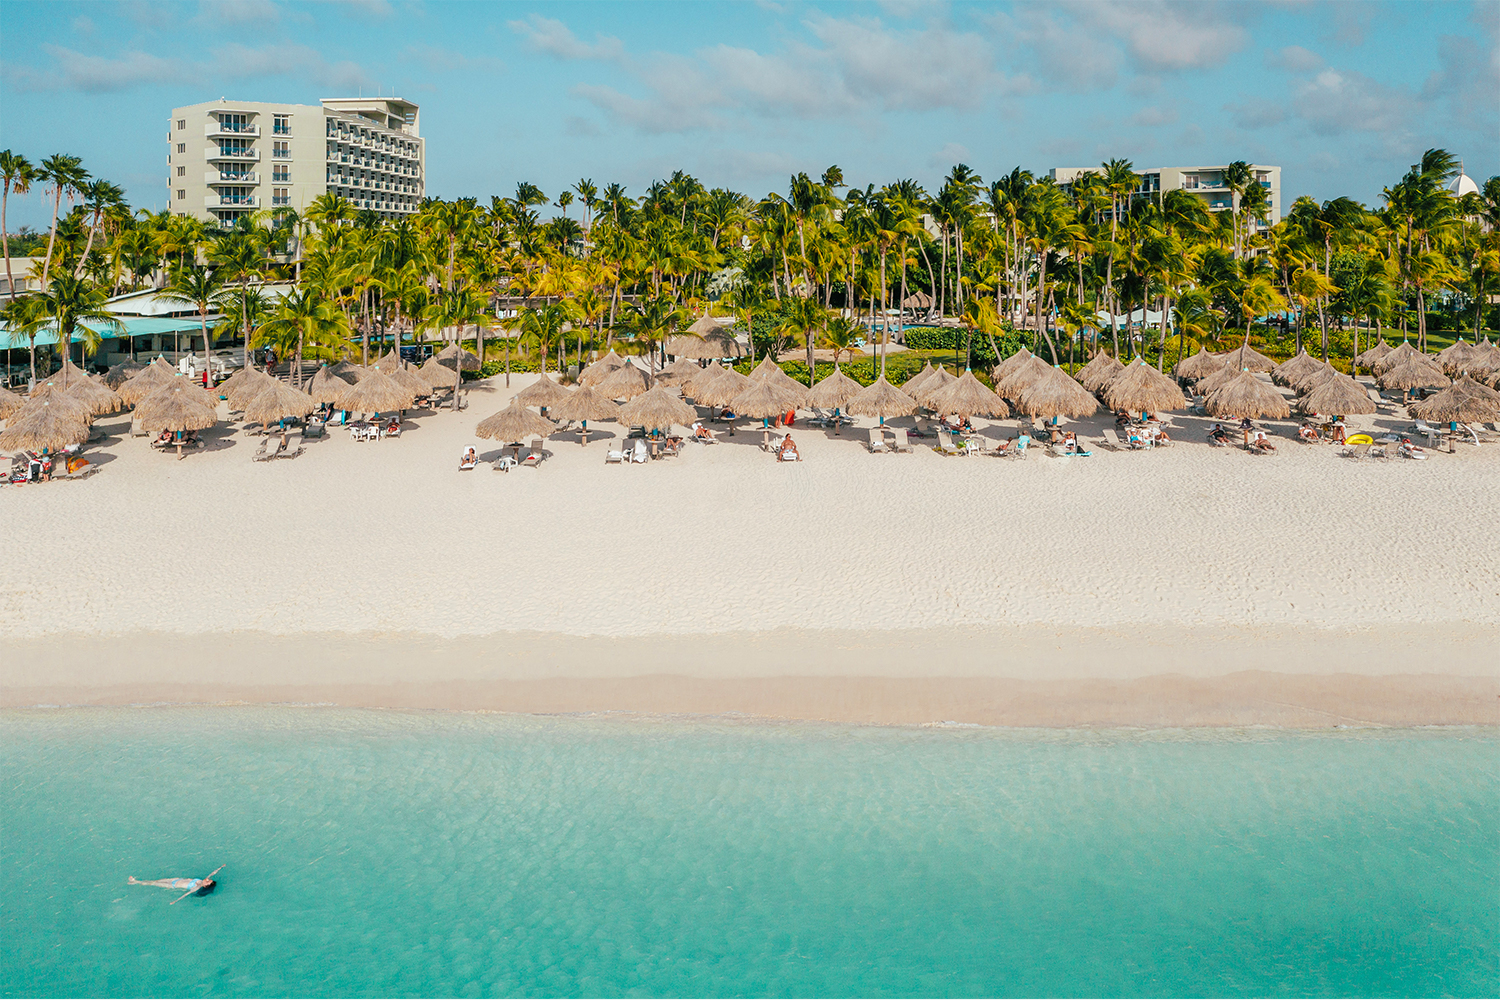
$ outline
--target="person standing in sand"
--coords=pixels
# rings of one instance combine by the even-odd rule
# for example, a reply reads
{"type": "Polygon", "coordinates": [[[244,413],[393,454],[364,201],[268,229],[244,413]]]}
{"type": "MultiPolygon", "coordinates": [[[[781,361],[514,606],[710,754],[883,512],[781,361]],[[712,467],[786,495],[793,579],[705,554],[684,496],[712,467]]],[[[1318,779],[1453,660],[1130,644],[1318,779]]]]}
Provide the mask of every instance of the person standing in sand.
{"type": "Polygon", "coordinates": [[[172,905],[189,895],[205,896],[214,891],[216,884],[213,877],[225,866],[221,866],[202,879],[178,878],[169,878],[153,880],[138,880],[133,876],[129,877],[128,884],[150,886],[176,890],[184,890],[182,895],[172,901],[172,905]]]}

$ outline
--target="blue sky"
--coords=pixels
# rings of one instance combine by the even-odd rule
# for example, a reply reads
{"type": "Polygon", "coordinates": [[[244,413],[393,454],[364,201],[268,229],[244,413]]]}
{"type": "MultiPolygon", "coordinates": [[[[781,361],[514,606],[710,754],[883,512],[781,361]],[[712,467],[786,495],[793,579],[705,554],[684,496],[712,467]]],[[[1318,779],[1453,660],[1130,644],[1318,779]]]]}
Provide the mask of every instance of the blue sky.
{"type": "MultiPolygon", "coordinates": [[[[838,164],[856,185],[914,177],[933,188],[954,162],[967,162],[988,180],[1018,165],[1036,172],[1122,155],[1140,167],[1248,160],[1282,165],[1285,198],[1348,194],[1371,204],[1429,146],[1450,148],[1480,182],[1500,169],[1500,3],[1255,2],[931,3],[503,3],[382,0],[64,3],[0,2],[0,144],[37,160],[57,151],[79,155],[93,174],[122,184],[137,207],[163,207],[164,137],[170,108],[218,98],[315,103],[320,97],[392,92],[420,104],[428,152],[428,194],[442,196],[510,194],[518,180],[532,180],[553,196],[580,178],[623,183],[634,193],[677,168],[756,196],[785,188],[790,173],[838,164]]],[[[10,226],[45,224],[42,200],[13,199],[10,226]]]]}

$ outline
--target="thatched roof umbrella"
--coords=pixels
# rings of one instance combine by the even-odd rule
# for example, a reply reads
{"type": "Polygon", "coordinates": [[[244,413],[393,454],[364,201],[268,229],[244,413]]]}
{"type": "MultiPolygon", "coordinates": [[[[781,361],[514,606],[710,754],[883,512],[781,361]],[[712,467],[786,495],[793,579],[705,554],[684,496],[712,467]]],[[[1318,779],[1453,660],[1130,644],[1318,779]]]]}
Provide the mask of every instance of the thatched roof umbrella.
{"type": "Polygon", "coordinates": [[[651,387],[651,378],[640,368],[634,364],[627,363],[613,370],[593,385],[594,389],[610,399],[631,399],[648,391],[651,387]]]}
{"type": "Polygon", "coordinates": [[[244,410],[247,403],[271,384],[284,384],[260,371],[249,369],[239,373],[245,376],[224,393],[232,410],[244,410]]]}
{"type": "Polygon", "coordinates": [[[1296,383],[1300,378],[1327,367],[1326,363],[1308,356],[1305,348],[1293,358],[1277,366],[1271,374],[1274,383],[1281,386],[1290,386],[1296,383]]]}
{"type": "Polygon", "coordinates": [[[1471,376],[1464,374],[1452,386],[1422,401],[1408,406],[1408,412],[1414,417],[1426,420],[1463,423],[1492,421],[1500,419],[1500,393],[1475,381],[1471,376]]]}
{"type": "Polygon", "coordinates": [[[85,442],[89,436],[89,423],[86,411],[65,394],[60,393],[32,401],[8,418],[6,430],[0,433],[0,447],[10,451],[59,451],[71,445],[85,442]]]}
{"type": "Polygon", "coordinates": [[[1466,370],[1469,362],[1473,360],[1478,352],[1476,346],[1468,343],[1461,338],[1436,354],[1435,359],[1447,374],[1456,377],[1466,370]]]}
{"type": "Polygon", "coordinates": [[[1304,394],[1324,384],[1331,379],[1337,377],[1341,374],[1330,364],[1315,361],[1315,366],[1303,373],[1287,385],[1300,395],[1304,394]]]}
{"type": "Polygon", "coordinates": [[[1052,366],[1038,357],[1030,356],[1021,364],[1015,367],[1001,380],[997,380],[995,387],[996,394],[1004,398],[1014,400],[1023,391],[1038,379],[1044,377],[1052,370],[1052,366]]]}
{"type": "Polygon", "coordinates": [[[771,355],[767,354],[749,373],[749,378],[756,381],[760,381],[772,377],[776,374],[785,374],[771,355]]]}
{"type": "Polygon", "coordinates": [[[345,360],[341,360],[328,367],[330,374],[352,385],[356,383],[368,373],[368,369],[345,360]]]}
{"type": "MultiPolygon", "coordinates": [[[[434,387],[428,380],[420,377],[403,366],[397,358],[388,355],[369,365],[368,370],[384,375],[400,387],[412,393],[413,397],[430,395],[434,387]]],[[[453,376],[458,377],[456,371],[453,376]]]]}
{"type": "Polygon", "coordinates": [[[1053,422],[1060,416],[1075,418],[1090,416],[1098,410],[1099,401],[1084,385],[1070,377],[1059,368],[1052,367],[1048,374],[1033,381],[1021,392],[1016,400],[1016,408],[1018,412],[1053,422]]]}
{"type": "Polygon", "coordinates": [[[814,407],[840,409],[852,398],[865,388],[838,369],[816,383],[808,393],[806,405],[814,407]]]}
{"type": "Polygon", "coordinates": [[[1269,372],[1275,369],[1277,364],[1274,360],[1250,347],[1246,344],[1239,348],[1235,348],[1218,355],[1222,360],[1242,371],[1259,372],[1269,372]]]}
{"type": "Polygon", "coordinates": [[[0,419],[6,419],[12,414],[26,405],[26,400],[19,395],[0,386],[0,419]]]}
{"type": "Polygon", "coordinates": [[[713,407],[729,407],[734,398],[755,383],[749,377],[729,368],[722,368],[710,378],[702,377],[692,379],[684,388],[684,394],[689,395],[698,403],[713,407]]]}
{"type": "Polygon", "coordinates": [[[1173,380],[1138,358],[1104,385],[1103,401],[1110,409],[1143,412],[1179,409],[1186,406],[1186,400],[1181,390],[1173,380]]]}
{"type": "Polygon", "coordinates": [[[690,375],[680,383],[680,387],[685,396],[696,398],[696,389],[707,386],[726,370],[716,359],[705,367],[690,375]]]}
{"type": "Polygon", "coordinates": [[[933,372],[935,369],[929,359],[920,371],[906,380],[901,386],[902,390],[910,395],[914,393],[933,372]]]}
{"type": "Polygon", "coordinates": [[[587,421],[592,420],[616,419],[620,409],[619,405],[594,387],[582,386],[569,392],[565,398],[552,406],[552,416],[558,420],[576,420],[581,422],[581,443],[586,446],[588,434],[587,421]]]}
{"type": "Polygon", "coordinates": [[[231,400],[231,404],[240,386],[258,376],[269,377],[263,372],[252,366],[246,366],[239,369],[226,379],[214,387],[215,391],[225,398],[231,400]]]}
{"type": "Polygon", "coordinates": [[[1222,359],[1208,352],[1202,346],[1195,355],[1179,362],[1173,371],[1178,378],[1197,380],[1205,378],[1222,369],[1226,363],[1222,359]]]}
{"type": "Polygon", "coordinates": [[[290,418],[303,418],[315,410],[318,405],[310,395],[278,380],[268,379],[257,392],[247,398],[243,407],[245,420],[267,425],[290,418]]]}
{"type": "Polygon", "coordinates": [[[121,399],[126,405],[133,406],[138,405],[141,400],[158,390],[177,381],[178,377],[174,369],[166,365],[159,366],[153,363],[140,372],[128,379],[117,391],[121,399]]]}
{"type": "Polygon", "coordinates": [[[685,359],[706,360],[725,358],[737,358],[744,355],[744,349],[729,332],[716,325],[713,331],[701,336],[691,333],[677,336],[668,340],[665,349],[669,356],[685,359]]]}
{"type": "Polygon", "coordinates": [[[786,389],[791,392],[800,393],[799,399],[805,398],[805,393],[809,390],[809,386],[804,385],[786,374],[779,366],[774,364],[768,368],[757,378],[756,372],[762,370],[758,368],[752,372],[750,378],[756,381],[763,381],[786,389]]]}
{"type": "Polygon", "coordinates": [[[145,369],[147,365],[141,362],[129,361],[112,366],[104,376],[104,384],[112,389],[116,390],[133,375],[145,369]]]}
{"type": "Polygon", "coordinates": [[[356,412],[376,414],[387,411],[397,411],[409,408],[414,404],[414,395],[410,390],[398,384],[381,372],[370,370],[356,384],[347,387],[335,398],[335,403],[340,409],[356,412]]]}
{"type": "Polygon", "coordinates": [[[1217,371],[1199,380],[1195,386],[1195,391],[1206,396],[1234,381],[1242,372],[1230,365],[1226,364],[1217,371]]]}
{"type": "Polygon", "coordinates": [[[626,364],[626,360],[617,354],[611,349],[606,355],[598,359],[585,368],[580,374],[578,380],[580,385],[588,386],[595,384],[616,368],[626,364]]]}
{"type": "Polygon", "coordinates": [[[451,388],[454,382],[455,374],[453,369],[445,366],[434,356],[428,358],[426,362],[412,373],[416,376],[424,380],[433,388],[451,388]]]}
{"type": "Polygon", "coordinates": [[[203,391],[197,389],[185,380],[179,379],[177,383],[163,387],[144,399],[136,408],[136,418],[142,429],[151,434],[166,431],[174,432],[178,457],[182,457],[183,433],[212,427],[218,421],[215,409],[205,404],[203,391]]]}
{"type": "Polygon", "coordinates": [[[793,383],[791,387],[777,383],[771,378],[758,381],[751,379],[749,385],[729,402],[730,408],[739,416],[763,419],[763,447],[768,447],[770,430],[768,422],[770,418],[779,417],[804,403],[808,390],[793,383]]]}
{"type": "Polygon", "coordinates": [[[544,372],[535,383],[517,392],[513,398],[522,405],[546,408],[560,403],[569,398],[572,392],[551,379],[549,375],[544,372]]]}
{"type": "Polygon", "coordinates": [[[873,383],[848,401],[845,408],[850,414],[877,417],[882,426],[887,417],[911,415],[918,409],[917,401],[901,390],[891,385],[882,375],[873,383]]]}
{"type": "Polygon", "coordinates": [[[1224,386],[1210,393],[1205,400],[1205,411],[1211,416],[1222,418],[1286,418],[1290,413],[1290,408],[1283,396],[1270,385],[1259,380],[1251,372],[1240,372],[1224,386]]]}
{"type": "Polygon", "coordinates": [[[939,415],[956,415],[966,419],[973,416],[1000,418],[1008,417],[1011,411],[1004,401],[975,377],[971,371],[966,370],[964,374],[941,388],[925,395],[925,404],[939,415]]]}
{"type": "Polygon", "coordinates": [[[1377,376],[1411,359],[1430,360],[1426,355],[1416,349],[1407,340],[1402,343],[1371,364],[1370,369],[1371,373],[1377,376]]]}
{"type": "Polygon", "coordinates": [[[1392,349],[1382,336],[1376,345],[1357,355],[1353,362],[1358,367],[1363,367],[1368,369],[1375,363],[1390,353],[1392,349]]]}
{"type": "Polygon", "coordinates": [[[102,384],[85,377],[79,377],[81,371],[75,368],[73,378],[65,387],[59,376],[60,372],[39,383],[32,393],[32,399],[55,394],[65,394],[87,409],[92,417],[117,412],[123,405],[119,395],[102,384]]]}
{"type": "Polygon", "coordinates": [[[1405,361],[1391,368],[1387,368],[1376,378],[1381,388],[1408,391],[1419,388],[1444,388],[1450,385],[1452,381],[1430,360],[1418,356],[1408,356],[1405,361]]]}
{"type": "Polygon", "coordinates": [[[352,372],[341,376],[337,371],[337,366],[322,366],[310,380],[307,391],[315,401],[321,404],[325,403],[337,405],[339,399],[346,390],[356,384],[359,378],[352,372]]]}
{"type": "Polygon", "coordinates": [[[1111,379],[1126,367],[1114,357],[1100,350],[1075,376],[1079,384],[1090,393],[1098,391],[1111,379]]]}
{"type": "Polygon", "coordinates": [[[451,344],[432,356],[440,364],[452,371],[479,371],[483,367],[479,358],[475,353],[451,344]]]}
{"type": "Polygon", "coordinates": [[[916,399],[920,406],[929,407],[928,397],[954,384],[959,379],[947,371],[943,366],[939,365],[920,386],[910,390],[904,384],[901,390],[916,399]]]}
{"type": "Polygon", "coordinates": [[[617,420],[625,426],[642,426],[649,430],[653,429],[668,430],[674,425],[690,427],[697,418],[697,412],[665,386],[658,386],[638,396],[620,408],[617,420]]]}
{"type": "Polygon", "coordinates": [[[991,374],[998,393],[1001,383],[1013,372],[1032,358],[1032,354],[1025,347],[1021,347],[1012,355],[997,365],[991,374]]]}
{"type": "Polygon", "coordinates": [[[1377,409],[1376,405],[1369,397],[1364,387],[1351,377],[1343,374],[1337,375],[1312,389],[1299,400],[1298,407],[1305,414],[1319,414],[1338,415],[1375,413],[1377,409]]]}
{"type": "Polygon", "coordinates": [[[556,429],[555,423],[539,415],[513,398],[510,405],[480,422],[475,429],[478,437],[499,440],[502,444],[522,441],[528,435],[537,435],[545,438],[556,429]]]}
{"type": "Polygon", "coordinates": [[[681,358],[657,373],[657,381],[662,384],[671,385],[680,385],[688,379],[695,376],[704,370],[701,366],[685,358],[681,358]]]}
{"type": "Polygon", "coordinates": [[[1467,366],[1467,371],[1478,380],[1492,372],[1500,369],[1500,350],[1487,339],[1475,347],[1473,354],[1467,366]]]}

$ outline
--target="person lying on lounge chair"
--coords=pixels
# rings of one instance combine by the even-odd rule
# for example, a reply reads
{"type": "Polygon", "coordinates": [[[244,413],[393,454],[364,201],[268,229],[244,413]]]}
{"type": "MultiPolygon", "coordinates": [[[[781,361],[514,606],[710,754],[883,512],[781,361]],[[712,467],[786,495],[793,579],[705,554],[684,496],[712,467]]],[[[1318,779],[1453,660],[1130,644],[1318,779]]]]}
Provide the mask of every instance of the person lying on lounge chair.
{"type": "Polygon", "coordinates": [[[1230,437],[1226,429],[1219,423],[1215,423],[1207,435],[1210,444],[1220,446],[1227,445],[1230,437]]]}
{"type": "Polygon", "coordinates": [[[715,440],[715,436],[712,431],[707,428],[700,423],[693,424],[693,436],[696,440],[703,441],[711,441],[715,440]]]}
{"type": "Polygon", "coordinates": [[[460,467],[461,470],[473,469],[477,464],[477,452],[473,445],[465,448],[461,454],[460,467]]]}
{"type": "Polygon", "coordinates": [[[1315,443],[1320,440],[1320,436],[1316,427],[1309,421],[1304,421],[1298,431],[1298,436],[1301,441],[1308,443],[1315,443]]]}
{"type": "Polygon", "coordinates": [[[782,461],[794,461],[798,459],[798,451],[792,438],[789,434],[782,439],[778,450],[778,459],[782,461]]]}
{"type": "Polygon", "coordinates": [[[1259,451],[1275,453],[1276,449],[1263,430],[1254,431],[1249,443],[1251,448],[1259,451]]]}

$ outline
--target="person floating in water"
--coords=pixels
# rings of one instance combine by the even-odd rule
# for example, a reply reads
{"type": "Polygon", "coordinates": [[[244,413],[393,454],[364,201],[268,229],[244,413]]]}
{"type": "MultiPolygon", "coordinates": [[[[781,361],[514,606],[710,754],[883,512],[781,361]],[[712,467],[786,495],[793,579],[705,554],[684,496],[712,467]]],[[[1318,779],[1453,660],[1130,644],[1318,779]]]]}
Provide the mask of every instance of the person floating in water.
{"type": "Polygon", "coordinates": [[[182,895],[172,901],[171,905],[189,895],[205,896],[214,891],[216,884],[213,877],[225,866],[221,866],[202,879],[176,878],[169,878],[153,880],[138,880],[133,876],[129,877],[128,884],[151,886],[174,890],[185,890],[182,895]]]}

